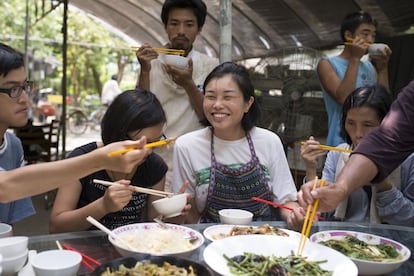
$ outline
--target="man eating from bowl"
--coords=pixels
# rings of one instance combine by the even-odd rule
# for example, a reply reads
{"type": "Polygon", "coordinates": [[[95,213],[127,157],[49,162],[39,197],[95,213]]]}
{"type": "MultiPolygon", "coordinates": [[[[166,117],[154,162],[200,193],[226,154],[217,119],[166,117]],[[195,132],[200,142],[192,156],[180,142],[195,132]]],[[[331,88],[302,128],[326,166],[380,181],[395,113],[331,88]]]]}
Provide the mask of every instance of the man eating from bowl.
{"type": "MultiPolygon", "coordinates": [[[[203,114],[202,106],[203,96],[199,89],[202,85],[207,74],[218,65],[218,59],[210,57],[193,49],[193,43],[201,31],[205,21],[207,10],[205,3],[201,0],[166,0],[163,5],[161,13],[161,17],[169,42],[166,47],[173,49],[184,50],[184,56],[188,58],[188,66],[184,68],[180,68],[171,64],[164,64],[158,57],[158,53],[153,49],[153,45],[146,43],[137,50],[136,55],[141,67],[138,83],[139,88],[147,89],[155,94],[160,101],[167,115],[167,126],[164,132],[167,137],[177,137],[185,133],[201,128],[199,121],[203,114]]],[[[166,177],[166,190],[169,190],[172,174],[172,146],[157,152],[163,157],[169,168],[166,177]]]]}

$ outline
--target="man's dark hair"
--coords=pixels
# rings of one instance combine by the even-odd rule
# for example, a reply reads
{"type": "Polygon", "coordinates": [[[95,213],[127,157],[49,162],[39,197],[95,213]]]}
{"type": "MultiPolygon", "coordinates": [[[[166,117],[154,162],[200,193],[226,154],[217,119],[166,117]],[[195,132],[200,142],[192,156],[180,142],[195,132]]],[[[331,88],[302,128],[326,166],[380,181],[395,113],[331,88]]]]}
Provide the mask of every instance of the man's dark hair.
{"type": "Polygon", "coordinates": [[[362,11],[358,11],[360,12],[355,12],[347,15],[342,21],[340,34],[343,41],[346,41],[345,36],[345,32],[347,31],[351,31],[349,32],[354,33],[358,27],[362,24],[369,24],[374,26],[377,27],[377,21],[373,19],[369,13],[362,11]]]}
{"type": "Polygon", "coordinates": [[[24,59],[22,53],[21,53],[7,45],[6,44],[0,43],[0,75],[4,77],[11,71],[19,68],[24,67],[24,59]]]}
{"type": "Polygon", "coordinates": [[[196,17],[197,18],[198,28],[202,28],[205,22],[205,20],[207,12],[207,8],[205,4],[202,0],[166,0],[163,5],[161,13],[161,19],[165,27],[167,25],[169,12],[173,9],[176,8],[188,8],[193,10],[196,17]]]}

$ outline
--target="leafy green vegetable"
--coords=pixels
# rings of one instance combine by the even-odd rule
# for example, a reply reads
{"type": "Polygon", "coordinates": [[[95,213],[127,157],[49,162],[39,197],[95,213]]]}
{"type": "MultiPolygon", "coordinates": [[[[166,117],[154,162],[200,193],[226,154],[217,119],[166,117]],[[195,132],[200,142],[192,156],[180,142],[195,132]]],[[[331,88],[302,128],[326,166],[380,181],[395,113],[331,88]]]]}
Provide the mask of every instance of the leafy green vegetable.
{"type": "Polygon", "coordinates": [[[347,256],[352,258],[372,261],[385,262],[390,262],[402,259],[402,256],[398,252],[394,246],[389,244],[377,244],[375,245],[367,243],[354,237],[349,235],[344,237],[343,239],[332,239],[325,241],[319,242],[324,245],[332,248],[342,253],[347,256]]]}
{"type": "Polygon", "coordinates": [[[295,256],[292,251],[290,256],[284,257],[258,255],[251,253],[246,253],[231,258],[225,255],[224,256],[230,269],[230,272],[236,275],[251,276],[271,276],[296,275],[319,276],[327,276],[332,275],[332,271],[327,271],[320,268],[320,264],[327,261],[307,261],[305,257],[299,256],[295,256]]]}

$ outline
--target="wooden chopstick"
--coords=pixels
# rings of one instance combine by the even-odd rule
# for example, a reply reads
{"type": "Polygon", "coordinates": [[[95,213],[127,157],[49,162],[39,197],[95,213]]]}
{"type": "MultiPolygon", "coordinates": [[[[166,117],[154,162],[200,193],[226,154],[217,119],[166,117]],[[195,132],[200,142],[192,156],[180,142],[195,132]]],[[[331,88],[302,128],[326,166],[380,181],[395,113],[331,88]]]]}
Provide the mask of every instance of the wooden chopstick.
{"type": "MultiPolygon", "coordinates": [[[[130,187],[131,187],[137,192],[149,194],[162,197],[169,197],[174,195],[173,193],[169,192],[162,191],[153,189],[146,188],[134,186],[131,185],[130,187]]],[[[104,185],[104,186],[121,185],[121,184],[114,182],[107,181],[95,179],[93,179],[93,183],[104,185]]]]}
{"type": "Polygon", "coordinates": [[[252,196],[252,200],[253,200],[264,203],[270,205],[281,208],[291,211],[295,210],[294,209],[290,207],[277,203],[266,200],[261,198],[253,197],[252,196]]]}
{"type": "MultiPolygon", "coordinates": [[[[352,151],[351,149],[347,149],[335,147],[324,145],[319,145],[319,148],[324,149],[322,150],[334,151],[347,153],[351,153],[352,151]]],[[[306,143],[303,141],[302,140],[301,145],[303,145],[306,143]]]]}
{"type": "MultiPolygon", "coordinates": [[[[167,139],[154,142],[146,144],[145,147],[147,148],[151,148],[163,146],[171,144],[175,142],[176,138],[169,138],[171,139],[167,139]]],[[[135,148],[127,148],[125,149],[116,151],[108,153],[107,156],[110,157],[127,153],[127,152],[137,149],[135,148]]]]}
{"type": "MultiPolygon", "coordinates": [[[[313,205],[308,205],[304,221],[302,228],[301,235],[299,243],[299,245],[297,253],[298,256],[302,255],[307,239],[310,233],[311,228],[319,203],[319,199],[316,199],[313,205]]],[[[312,190],[314,190],[318,181],[318,177],[316,175],[313,185],[312,190]]],[[[326,180],[322,179],[320,184],[320,188],[324,186],[325,181],[326,180]]]]}
{"type": "MultiPolygon", "coordinates": [[[[176,49],[164,48],[159,48],[153,47],[152,49],[157,52],[163,54],[168,54],[183,55],[185,54],[185,50],[176,49]]],[[[140,48],[138,47],[140,46],[131,46],[131,49],[135,51],[140,48]]]]}

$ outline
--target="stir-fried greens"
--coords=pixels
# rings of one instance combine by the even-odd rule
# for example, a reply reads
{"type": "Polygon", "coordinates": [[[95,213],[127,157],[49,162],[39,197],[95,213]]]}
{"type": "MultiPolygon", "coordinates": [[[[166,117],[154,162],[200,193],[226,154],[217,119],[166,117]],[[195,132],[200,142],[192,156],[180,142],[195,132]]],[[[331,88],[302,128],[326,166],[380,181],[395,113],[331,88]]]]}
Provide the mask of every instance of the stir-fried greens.
{"type": "Polygon", "coordinates": [[[319,242],[324,245],[332,248],[342,253],[347,256],[352,258],[372,261],[385,262],[389,262],[399,260],[403,258],[398,252],[394,246],[390,244],[369,244],[355,237],[349,235],[341,239],[332,239],[325,241],[319,242]]]}
{"type": "Polygon", "coordinates": [[[231,258],[225,255],[224,256],[230,269],[230,272],[235,275],[252,276],[291,276],[295,275],[318,276],[325,276],[332,275],[332,271],[327,271],[322,269],[319,264],[327,262],[325,261],[307,261],[305,257],[299,256],[295,256],[292,251],[290,256],[285,257],[267,256],[250,253],[246,253],[231,258]]]}
{"type": "Polygon", "coordinates": [[[109,268],[100,275],[103,276],[155,276],[153,275],[162,276],[171,276],[169,275],[178,276],[197,276],[192,266],[187,267],[189,268],[178,267],[167,262],[164,262],[162,266],[159,266],[156,264],[151,263],[151,261],[144,261],[142,262],[137,262],[135,266],[131,268],[127,268],[127,267],[121,264],[117,270],[113,271],[109,268]]]}

